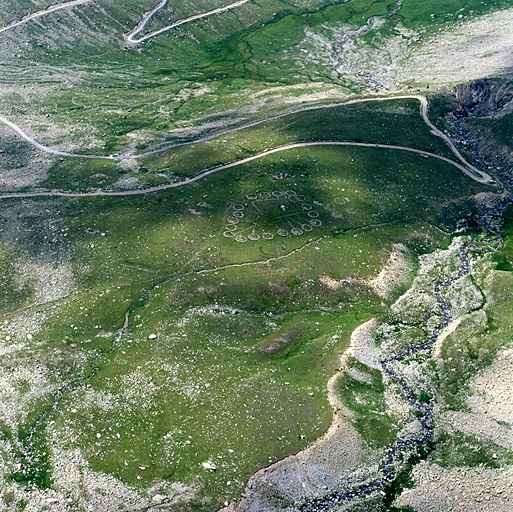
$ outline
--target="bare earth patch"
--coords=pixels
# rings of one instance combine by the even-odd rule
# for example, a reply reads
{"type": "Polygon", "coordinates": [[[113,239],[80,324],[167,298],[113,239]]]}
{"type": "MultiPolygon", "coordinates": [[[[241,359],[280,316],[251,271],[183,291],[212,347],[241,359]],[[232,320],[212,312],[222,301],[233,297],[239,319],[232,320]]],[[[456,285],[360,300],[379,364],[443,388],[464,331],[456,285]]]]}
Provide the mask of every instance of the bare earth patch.
{"type": "Polygon", "coordinates": [[[323,275],[318,278],[319,283],[323,286],[329,290],[335,291],[341,289],[342,287],[340,281],[335,279],[328,276],[323,275]]]}
{"type": "Polygon", "coordinates": [[[417,487],[405,490],[395,502],[395,506],[400,507],[410,506],[418,512],[510,512],[513,501],[513,468],[498,469],[457,467],[453,468],[444,468],[434,464],[423,462],[413,469],[413,479],[417,487]]]}
{"type": "Polygon", "coordinates": [[[35,159],[29,164],[22,167],[10,167],[0,174],[0,186],[4,190],[11,190],[20,188],[33,187],[38,185],[46,179],[52,163],[48,160],[40,158],[41,159],[35,159]]]}
{"type": "Polygon", "coordinates": [[[457,430],[466,434],[478,437],[479,438],[493,441],[497,445],[513,451],[513,429],[483,415],[471,413],[452,411],[448,411],[441,416],[439,420],[448,431],[457,430]]]}
{"type": "Polygon", "coordinates": [[[397,84],[413,83],[442,85],[468,81],[490,76],[499,76],[510,70],[513,65],[511,50],[513,43],[513,9],[498,12],[475,19],[463,20],[457,26],[453,25],[435,36],[431,37],[417,45],[412,45],[400,65],[397,78],[397,84]]]}
{"type": "Polygon", "coordinates": [[[393,245],[391,253],[388,260],[378,275],[373,279],[369,281],[370,286],[372,287],[378,296],[384,299],[391,299],[394,292],[402,287],[407,285],[413,274],[414,270],[408,249],[402,244],[398,243],[393,245]]]}
{"type": "Polygon", "coordinates": [[[468,404],[474,412],[479,413],[496,420],[513,424],[513,350],[508,350],[503,353],[488,367],[479,373],[475,378],[473,382],[473,393],[468,399],[468,404]]]}

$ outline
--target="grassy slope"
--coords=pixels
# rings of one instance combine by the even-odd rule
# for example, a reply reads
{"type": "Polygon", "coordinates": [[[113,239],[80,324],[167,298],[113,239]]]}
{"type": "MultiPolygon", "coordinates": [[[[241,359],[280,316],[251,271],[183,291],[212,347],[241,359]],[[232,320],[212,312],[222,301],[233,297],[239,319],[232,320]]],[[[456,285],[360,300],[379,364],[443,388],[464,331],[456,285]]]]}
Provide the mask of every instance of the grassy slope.
{"type": "MultiPolygon", "coordinates": [[[[135,49],[126,49],[122,43],[122,35],[140,19],[142,7],[139,2],[124,2],[122,7],[115,2],[100,7],[92,3],[75,8],[71,13],[61,12],[2,35],[8,50],[5,59],[14,52],[18,57],[14,62],[10,58],[3,77],[4,92],[0,101],[0,109],[49,143],[64,147],[87,148],[100,153],[118,152],[128,147],[147,146],[155,141],[174,138],[177,134],[163,135],[172,130],[182,131],[188,127],[204,123],[229,124],[283,109],[283,98],[289,102],[312,101],[313,97],[298,98],[303,94],[314,91],[322,98],[323,92],[331,87],[338,96],[366,89],[354,77],[334,75],[329,55],[336,46],[334,32],[343,25],[358,28],[372,15],[382,15],[390,10],[394,2],[387,0],[372,3],[367,0],[328,5],[324,2],[308,6],[310,14],[300,14],[306,7],[304,2],[282,4],[272,1],[248,4],[235,11],[186,26],[135,49]],[[303,40],[305,27],[330,41],[333,46],[322,50],[325,60],[321,64],[303,57],[298,47],[303,40]],[[33,68],[36,62],[39,67],[37,77],[23,73],[24,68],[33,68]],[[58,23],[60,30],[54,37],[49,37],[47,28],[58,23]],[[78,26],[83,37],[75,37],[78,26]],[[280,89],[298,85],[297,89],[280,89]]],[[[420,32],[420,37],[450,23],[454,17],[471,10],[474,16],[491,9],[477,1],[454,0],[447,6],[430,6],[409,2],[379,30],[379,37],[390,38],[398,24],[420,32]],[[430,17],[431,11],[442,12],[437,18],[430,17]],[[455,14],[448,17],[442,14],[443,9],[455,14]]],[[[202,9],[199,2],[173,7],[180,16],[202,9]]],[[[9,20],[19,18],[21,8],[18,2],[10,2],[7,8],[9,20]]],[[[375,31],[368,35],[371,48],[375,31]]]]}
{"type": "MultiPolygon", "coordinates": [[[[41,250],[28,231],[28,223],[35,221],[43,241],[49,228],[36,212],[58,207],[57,219],[66,236],[59,234],[52,245],[72,259],[76,281],[74,293],[51,312],[36,338],[44,343],[28,352],[56,368],[56,378],[73,383],[88,375],[92,354],[108,351],[115,331],[121,326],[125,310],[130,312],[129,330],[113,353],[97,360],[99,371],[85,388],[72,383],[73,392],[65,393],[52,418],[64,448],[81,446],[93,469],[110,472],[130,484],[143,487],[159,477],[194,484],[200,476],[200,490],[194,510],[210,510],[228,498],[236,497],[248,474],[264,464],[302,447],[326,429],[332,416],[325,397],[325,384],[353,327],[382,310],[382,300],[360,281],[331,291],[319,283],[318,277],[345,278],[375,276],[388,255],[392,243],[402,242],[417,254],[446,243],[446,235],[422,221],[451,227],[469,206],[463,198],[482,189],[445,164],[408,155],[370,149],[313,148],[297,151],[211,177],[187,188],[143,197],[71,200],[38,200],[26,202],[18,211],[23,227],[16,242],[19,252],[36,257],[41,250]],[[293,189],[317,202],[323,225],[307,235],[241,244],[222,236],[229,206],[247,193],[278,189],[293,189]],[[238,262],[250,262],[285,255],[312,239],[319,240],[276,262],[196,274],[200,270],[238,262]],[[220,466],[216,473],[205,472],[200,463],[211,457],[220,466]],[[262,352],[262,347],[275,343],[277,338],[286,340],[277,353],[262,352]],[[272,179],[277,169],[290,173],[285,179],[272,179]],[[223,314],[223,307],[236,307],[240,314],[223,314]],[[221,307],[217,313],[207,314],[200,307],[221,307]],[[455,201],[452,210],[440,207],[446,201],[455,201]],[[147,340],[150,333],[159,333],[157,340],[147,340]],[[75,368],[64,362],[82,360],[75,368]],[[111,406],[99,405],[106,396],[111,406]],[[266,451],[255,450],[265,444],[266,451]]],[[[30,477],[47,486],[52,480],[51,464],[39,461],[30,477]]],[[[30,455],[33,461],[46,450],[43,428],[30,455]]],[[[34,418],[33,414],[20,432],[21,440],[34,418]]],[[[49,402],[40,401],[31,405],[35,412],[49,402]]],[[[18,299],[19,308],[28,302],[18,299]]]]}
{"type": "MultiPolygon", "coordinates": [[[[381,104],[374,103],[355,105],[291,115],[205,142],[173,149],[153,156],[138,160],[138,170],[134,171],[110,162],[73,159],[54,165],[48,177],[41,185],[50,188],[76,188],[83,189],[112,186],[120,178],[135,177],[142,187],[167,182],[167,179],[180,179],[216,165],[247,157],[269,148],[293,142],[324,140],[338,140],[376,142],[404,145],[453,156],[443,142],[432,136],[418,113],[418,102],[414,100],[392,100],[381,104]]],[[[289,159],[285,153],[280,158],[289,159]]]]}
{"type": "MultiPolygon", "coordinates": [[[[360,279],[375,276],[394,242],[404,242],[416,255],[446,244],[448,238],[433,225],[451,229],[461,216],[469,215],[470,204],[463,199],[483,189],[449,166],[419,157],[374,149],[306,149],[276,156],[212,177],[188,187],[146,197],[108,199],[5,201],[2,249],[3,301],[11,306],[3,320],[12,320],[33,301],[33,290],[6,276],[16,275],[18,258],[65,260],[72,266],[75,279],[71,296],[35,309],[46,313],[36,341],[15,352],[9,365],[36,358],[49,368],[55,381],[73,383],[50,419],[57,421],[54,430],[69,429],[60,442],[68,449],[81,445],[92,468],[110,473],[130,484],[143,487],[160,478],[198,484],[200,491],[192,510],[209,510],[239,493],[246,477],[256,468],[304,446],[326,429],[332,415],[325,398],[325,383],[354,326],[387,307],[361,282],[331,291],[319,285],[318,276],[360,279]],[[271,190],[290,187],[321,203],[322,226],[310,235],[239,244],[222,236],[229,205],[251,192],[271,190]],[[114,352],[97,359],[99,370],[85,388],[75,383],[89,374],[93,355],[107,352],[126,311],[131,312],[128,332],[114,352]],[[324,238],[289,257],[269,265],[256,265],[178,277],[186,272],[286,255],[313,237],[324,238]],[[236,307],[241,313],[207,315],[194,308],[213,305],[236,307]],[[278,339],[286,340],[278,354],[260,350],[278,339]],[[208,474],[199,464],[212,457],[220,470],[208,474]],[[112,402],[110,409],[97,397],[103,394],[112,402]],[[271,178],[279,171],[290,175],[283,180],[271,178]],[[147,340],[152,332],[160,334],[156,340],[147,340]],[[344,231],[368,226],[361,232],[344,231]]],[[[162,132],[196,123],[198,114],[224,124],[234,114],[218,112],[254,103],[254,94],[272,86],[300,84],[313,78],[344,85],[348,93],[352,85],[315,66],[297,69],[297,56],[286,53],[301,40],[304,21],[314,28],[337,20],[358,27],[370,14],[387,12],[393,2],[364,2],[333,6],[307,16],[281,12],[273,18],[277,2],[259,3],[257,13],[248,7],[241,16],[221,17],[129,52],[119,46],[120,35],[140,19],[141,3],[109,4],[111,19],[94,5],[55,17],[64,27],[58,41],[49,41],[45,21],[26,28],[28,48],[19,47],[18,35],[9,36],[6,48],[20,56],[4,70],[3,87],[15,84],[18,89],[2,96],[2,110],[23,122],[50,141],[109,152],[164,139],[162,132]],[[71,37],[71,29],[81,22],[95,29],[82,39],[71,37]],[[41,63],[39,74],[19,75],[36,60],[41,63]],[[38,87],[27,96],[20,85],[38,87]],[[46,132],[51,124],[62,132],[46,132]],[[197,92],[205,84],[211,92],[197,92]]],[[[415,102],[346,109],[286,118],[194,148],[186,148],[142,162],[142,184],[161,179],[154,172],[191,174],[207,166],[258,151],[272,144],[323,137],[400,143],[448,154],[419,120],[415,102]]],[[[56,162],[44,186],[81,188],[110,185],[125,171],[103,162],[56,162]]],[[[47,427],[37,433],[28,479],[43,486],[52,484],[52,462],[45,459],[47,427]]],[[[3,427],[5,437],[23,440],[38,414],[50,403],[50,394],[27,403],[31,413],[17,433],[3,427]]],[[[403,12],[403,23],[436,28],[439,19],[427,18],[420,8],[403,12]]],[[[26,146],[11,138],[5,159],[26,146]]],[[[22,14],[19,4],[11,3],[12,20],[22,14]]],[[[309,90],[309,86],[295,90],[295,96],[309,90]]]]}

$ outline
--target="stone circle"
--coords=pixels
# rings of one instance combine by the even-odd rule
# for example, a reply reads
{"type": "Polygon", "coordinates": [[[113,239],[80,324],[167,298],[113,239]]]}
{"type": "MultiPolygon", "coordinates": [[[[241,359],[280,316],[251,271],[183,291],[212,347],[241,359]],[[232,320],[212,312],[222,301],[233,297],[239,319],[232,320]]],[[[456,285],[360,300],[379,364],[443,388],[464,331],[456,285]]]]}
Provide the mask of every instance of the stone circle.
{"type": "Polygon", "coordinates": [[[311,204],[318,204],[313,198],[309,198],[291,189],[277,189],[266,191],[255,191],[246,193],[243,197],[234,202],[229,209],[223,234],[226,238],[232,238],[240,243],[273,240],[276,236],[283,237],[295,236],[299,237],[311,232],[317,227],[322,226],[322,221],[318,219],[320,215],[311,204]]]}

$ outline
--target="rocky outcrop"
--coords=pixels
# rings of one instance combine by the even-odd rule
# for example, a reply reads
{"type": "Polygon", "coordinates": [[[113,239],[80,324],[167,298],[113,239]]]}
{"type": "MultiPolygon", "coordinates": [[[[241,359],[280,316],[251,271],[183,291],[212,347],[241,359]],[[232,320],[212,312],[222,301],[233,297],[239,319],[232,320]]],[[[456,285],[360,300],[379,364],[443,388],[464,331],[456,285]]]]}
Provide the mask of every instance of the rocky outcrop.
{"type": "Polygon", "coordinates": [[[455,114],[461,117],[487,117],[507,113],[513,111],[513,84],[497,80],[484,79],[457,85],[451,91],[456,98],[460,106],[459,110],[455,114]]]}

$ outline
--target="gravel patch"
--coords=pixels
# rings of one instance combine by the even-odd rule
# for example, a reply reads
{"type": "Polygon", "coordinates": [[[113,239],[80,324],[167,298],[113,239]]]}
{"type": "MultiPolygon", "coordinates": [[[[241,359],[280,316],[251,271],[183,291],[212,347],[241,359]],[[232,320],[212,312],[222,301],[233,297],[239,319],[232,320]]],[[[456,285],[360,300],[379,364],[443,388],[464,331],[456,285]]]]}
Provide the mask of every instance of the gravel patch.
{"type": "Polygon", "coordinates": [[[446,431],[458,431],[483,439],[492,441],[496,444],[506,449],[513,450],[513,430],[512,426],[503,425],[492,419],[480,414],[470,413],[455,411],[448,411],[440,416],[439,421],[446,431]]]}
{"type": "Polygon", "coordinates": [[[418,512],[510,512],[513,501],[513,468],[498,469],[457,467],[453,468],[443,468],[435,464],[422,462],[413,469],[413,479],[416,486],[412,489],[406,489],[393,504],[398,507],[410,506],[418,512]]]}
{"type": "Polygon", "coordinates": [[[476,19],[463,19],[456,25],[451,25],[437,34],[424,40],[419,44],[412,45],[400,65],[397,75],[397,83],[401,85],[412,83],[441,85],[459,83],[491,76],[498,76],[510,73],[513,62],[511,51],[513,44],[513,9],[509,9],[483,16],[476,19]]]}
{"type": "Polygon", "coordinates": [[[491,365],[480,372],[476,376],[473,380],[472,389],[472,393],[467,402],[473,411],[495,420],[513,424],[513,350],[507,350],[500,355],[491,365]]]}

